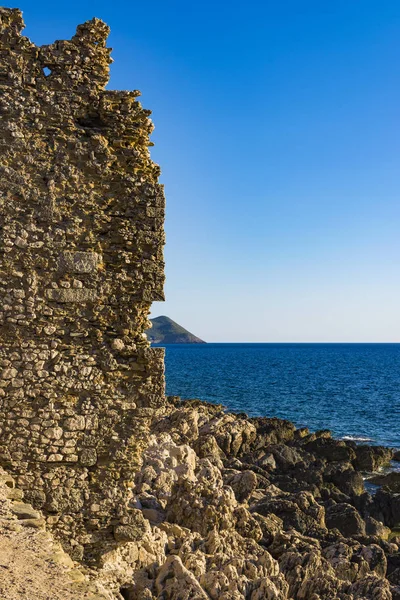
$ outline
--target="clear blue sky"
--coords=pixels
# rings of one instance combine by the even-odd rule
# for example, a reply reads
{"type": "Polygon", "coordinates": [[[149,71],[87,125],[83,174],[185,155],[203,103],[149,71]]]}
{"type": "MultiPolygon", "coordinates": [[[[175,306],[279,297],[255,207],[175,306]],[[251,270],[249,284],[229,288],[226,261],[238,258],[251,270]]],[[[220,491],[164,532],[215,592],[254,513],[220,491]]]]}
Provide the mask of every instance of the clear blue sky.
{"type": "Polygon", "coordinates": [[[124,2],[117,0],[107,2],[19,0],[27,26],[25,32],[37,45],[73,36],[76,25],[97,15],[111,25],[110,45],[113,49],[110,89],[141,89],[143,106],[152,110],[155,124],[153,159],[161,165],[167,198],[167,302],[154,304],[152,315],[166,314],[207,341],[400,341],[400,171],[399,166],[400,134],[400,3],[396,0],[273,0],[239,2],[235,0],[124,2]]]}

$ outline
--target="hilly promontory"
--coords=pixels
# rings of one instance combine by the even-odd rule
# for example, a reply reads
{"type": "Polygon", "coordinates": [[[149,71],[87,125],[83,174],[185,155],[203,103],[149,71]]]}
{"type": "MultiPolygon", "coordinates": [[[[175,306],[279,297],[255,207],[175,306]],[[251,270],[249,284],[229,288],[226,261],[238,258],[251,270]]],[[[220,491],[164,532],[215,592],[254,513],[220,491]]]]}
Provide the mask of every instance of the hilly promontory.
{"type": "Polygon", "coordinates": [[[152,327],[146,331],[148,339],[151,343],[180,344],[184,343],[197,344],[207,343],[202,340],[166,316],[160,316],[150,320],[152,324],[152,327]]]}

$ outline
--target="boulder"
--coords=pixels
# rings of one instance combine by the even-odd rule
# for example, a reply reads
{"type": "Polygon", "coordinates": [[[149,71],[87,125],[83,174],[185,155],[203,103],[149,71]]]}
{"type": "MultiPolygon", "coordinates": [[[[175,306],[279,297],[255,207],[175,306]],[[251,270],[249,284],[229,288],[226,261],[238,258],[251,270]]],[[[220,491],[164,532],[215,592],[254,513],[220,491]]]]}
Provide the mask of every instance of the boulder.
{"type": "Polygon", "coordinates": [[[268,451],[272,453],[278,467],[282,470],[288,470],[293,468],[299,463],[303,462],[303,459],[300,453],[296,449],[291,447],[284,444],[280,444],[276,445],[272,445],[268,447],[268,451]]]}
{"type": "Polygon", "coordinates": [[[257,478],[256,474],[249,470],[244,471],[231,473],[230,471],[226,476],[224,473],[224,483],[232,488],[234,492],[236,498],[239,503],[242,503],[250,497],[257,486],[257,478]]]}
{"type": "Polygon", "coordinates": [[[270,444],[277,444],[286,442],[294,439],[294,435],[296,430],[295,426],[289,421],[277,418],[257,417],[249,420],[256,426],[256,437],[255,448],[262,448],[270,444]]]}
{"type": "Polygon", "coordinates": [[[250,420],[231,414],[224,414],[214,418],[202,426],[199,430],[199,435],[206,435],[210,434],[214,436],[218,444],[219,448],[223,451],[226,456],[237,456],[249,451],[256,437],[256,428],[250,420]]]}
{"type": "Polygon", "coordinates": [[[301,533],[306,533],[319,528],[325,528],[325,522],[324,518],[325,514],[324,508],[317,503],[311,493],[307,492],[301,492],[297,494],[281,496],[276,498],[266,497],[250,508],[251,512],[265,516],[274,515],[281,519],[285,530],[294,529],[301,533]]]}
{"type": "Polygon", "coordinates": [[[169,598],[179,600],[186,600],[190,598],[192,600],[209,600],[209,596],[204,591],[194,575],[182,564],[182,560],[177,556],[169,556],[159,571],[156,580],[155,587],[159,598],[169,598]]]}
{"type": "Polygon", "coordinates": [[[378,446],[358,445],[355,449],[356,456],[353,462],[354,467],[358,470],[364,472],[376,472],[380,467],[388,465],[393,456],[393,450],[389,448],[378,446]]]}
{"type": "Polygon", "coordinates": [[[392,491],[398,493],[400,492],[400,472],[389,472],[391,473],[376,475],[368,479],[369,482],[380,486],[384,486],[388,488],[392,491]]]}
{"type": "Polygon", "coordinates": [[[386,527],[382,522],[377,520],[370,516],[367,516],[365,520],[366,526],[366,534],[372,536],[377,537],[383,540],[388,540],[391,532],[390,528],[386,527]]]}
{"type": "Polygon", "coordinates": [[[373,574],[370,574],[362,579],[353,583],[350,590],[353,595],[349,597],[355,600],[364,600],[368,599],[375,600],[392,600],[392,596],[389,582],[373,574]]]}
{"type": "Polygon", "coordinates": [[[338,440],[328,437],[320,437],[310,442],[305,445],[305,449],[309,452],[314,454],[319,457],[325,458],[328,462],[343,461],[348,462],[354,460],[356,456],[354,449],[348,444],[342,440],[338,440]]]}
{"type": "Polygon", "coordinates": [[[326,510],[326,524],[329,529],[338,529],[343,536],[350,537],[357,535],[365,535],[365,523],[359,513],[352,505],[345,503],[340,503],[329,507],[326,510]]]}
{"type": "Polygon", "coordinates": [[[262,455],[261,458],[258,459],[257,464],[264,469],[269,470],[267,471],[272,471],[276,469],[276,462],[273,454],[269,452],[266,452],[268,453],[262,455]]]}
{"type": "Polygon", "coordinates": [[[374,572],[381,577],[385,577],[387,569],[387,560],[384,551],[377,544],[371,544],[362,548],[359,554],[368,564],[370,571],[374,572]]]}
{"type": "Polygon", "coordinates": [[[391,493],[388,489],[385,488],[379,489],[373,497],[370,509],[370,514],[376,519],[383,522],[384,524],[392,529],[399,526],[400,522],[400,493],[391,493]]]}
{"type": "Polygon", "coordinates": [[[359,496],[364,492],[364,482],[361,473],[355,471],[350,463],[331,463],[326,468],[323,476],[325,481],[333,483],[340,491],[350,497],[359,496]]]}

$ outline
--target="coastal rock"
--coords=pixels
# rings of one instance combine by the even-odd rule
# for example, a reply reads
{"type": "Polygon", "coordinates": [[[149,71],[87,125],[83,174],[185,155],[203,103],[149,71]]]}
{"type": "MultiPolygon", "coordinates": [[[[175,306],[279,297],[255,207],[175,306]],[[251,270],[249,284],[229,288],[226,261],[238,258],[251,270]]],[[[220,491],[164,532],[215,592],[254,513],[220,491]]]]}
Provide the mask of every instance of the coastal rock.
{"type": "Polygon", "coordinates": [[[241,418],[232,414],[225,414],[220,417],[216,417],[200,428],[199,435],[212,434],[215,438],[221,450],[228,456],[236,456],[242,453],[248,452],[251,448],[252,443],[256,440],[257,432],[255,425],[247,419],[241,418]]]}
{"type": "Polygon", "coordinates": [[[230,473],[224,474],[224,483],[232,488],[234,492],[236,498],[239,503],[241,503],[250,498],[253,492],[257,487],[257,476],[251,471],[247,471],[249,470],[235,473],[230,473]]]}
{"type": "Polygon", "coordinates": [[[137,494],[146,493],[154,494],[159,498],[169,498],[172,492],[172,488],[175,482],[181,477],[195,482],[196,455],[193,449],[187,445],[179,445],[174,442],[169,434],[166,433],[159,437],[153,435],[149,440],[149,444],[143,455],[143,464],[140,472],[136,475],[135,486],[135,490],[137,494]]]}
{"type": "Polygon", "coordinates": [[[223,481],[220,471],[206,459],[200,459],[195,482],[181,478],[173,485],[172,492],[166,507],[167,519],[172,522],[187,527],[192,531],[206,535],[213,529],[227,529],[232,526],[233,512],[238,505],[232,488],[223,485],[223,481]]]}
{"type": "Polygon", "coordinates": [[[261,467],[265,469],[270,470],[272,471],[276,469],[276,462],[273,454],[268,452],[268,453],[262,455],[262,457],[258,459],[257,464],[261,467]]]}
{"type": "Polygon", "coordinates": [[[306,533],[319,528],[325,529],[325,509],[317,503],[311,493],[307,492],[300,492],[294,495],[283,494],[279,497],[275,497],[267,496],[251,507],[251,512],[266,516],[272,514],[282,519],[284,530],[295,529],[301,533],[308,534],[306,533]]]}
{"type": "Polygon", "coordinates": [[[294,548],[283,554],[279,562],[282,571],[289,585],[289,598],[295,598],[299,600],[324,599],[346,598],[346,596],[341,596],[340,592],[346,589],[345,583],[339,580],[332,566],[322,557],[320,552],[316,549],[300,550],[294,548]]]}
{"type": "Polygon", "coordinates": [[[355,459],[356,455],[354,449],[345,442],[341,440],[336,440],[330,437],[318,437],[318,438],[307,443],[305,447],[308,452],[312,453],[324,458],[329,462],[333,462],[340,461],[349,462],[355,459]]]}
{"type": "Polygon", "coordinates": [[[345,503],[341,503],[328,507],[326,510],[326,524],[329,529],[338,529],[343,536],[351,538],[356,535],[361,535],[365,534],[365,523],[359,513],[352,505],[345,503]]]}
{"type": "Polygon", "coordinates": [[[391,529],[397,526],[399,522],[400,508],[400,494],[391,492],[386,488],[377,491],[373,498],[372,504],[370,508],[371,514],[375,519],[382,522],[391,529]]]}
{"type": "Polygon", "coordinates": [[[348,496],[352,497],[361,495],[364,491],[364,483],[363,478],[360,472],[355,471],[351,464],[346,462],[342,462],[338,464],[334,463],[329,464],[324,471],[324,480],[332,483],[342,492],[348,496]]]}
{"type": "Polygon", "coordinates": [[[279,444],[275,445],[268,446],[268,451],[272,454],[274,458],[276,463],[280,469],[286,471],[292,469],[297,465],[303,461],[303,457],[301,455],[296,449],[291,447],[284,444],[279,444]]]}
{"type": "Polygon", "coordinates": [[[155,589],[159,598],[170,598],[176,600],[188,600],[189,598],[195,600],[208,600],[209,596],[205,593],[193,574],[183,566],[181,559],[177,556],[171,556],[165,562],[159,571],[156,581],[155,589]]]}
{"type": "Polygon", "coordinates": [[[390,528],[385,526],[382,522],[378,521],[371,516],[367,516],[365,520],[366,524],[366,531],[367,535],[375,536],[383,540],[388,540],[391,532],[390,528]]]}
{"type": "Polygon", "coordinates": [[[400,492],[400,472],[389,472],[391,473],[375,475],[367,480],[376,485],[377,485],[389,488],[392,491],[398,493],[400,492]]]}
{"type": "Polygon", "coordinates": [[[287,442],[294,439],[294,437],[296,430],[295,426],[290,421],[274,418],[259,417],[250,419],[251,423],[256,427],[257,439],[255,446],[255,449],[262,448],[271,444],[278,444],[287,442]]]}
{"type": "Polygon", "coordinates": [[[222,459],[226,458],[225,453],[222,451],[213,435],[202,435],[194,442],[193,446],[199,458],[206,458],[216,466],[221,469],[223,468],[223,464],[222,459]]]}
{"type": "Polygon", "coordinates": [[[392,596],[389,582],[373,575],[369,575],[361,580],[354,583],[351,587],[351,592],[353,595],[354,600],[364,600],[364,598],[371,600],[392,600],[392,596]]]}
{"type": "Polygon", "coordinates": [[[355,468],[360,471],[365,472],[376,472],[381,467],[388,465],[393,456],[393,449],[377,446],[360,445],[355,448],[356,457],[353,462],[355,468]]]}

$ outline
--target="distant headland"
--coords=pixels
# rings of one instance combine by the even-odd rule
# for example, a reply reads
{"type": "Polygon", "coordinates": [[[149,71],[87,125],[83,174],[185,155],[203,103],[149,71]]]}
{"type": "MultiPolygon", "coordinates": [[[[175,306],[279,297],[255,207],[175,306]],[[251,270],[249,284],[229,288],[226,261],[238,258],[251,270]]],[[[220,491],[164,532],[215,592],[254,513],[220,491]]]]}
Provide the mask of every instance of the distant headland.
{"type": "Polygon", "coordinates": [[[152,327],[146,331],[148,339],[151,343],[180,344],[184,343],[197,344],[204,344],[205,342],[166,316],[160,316],[150,320],[152,324],[152,327]]]}

